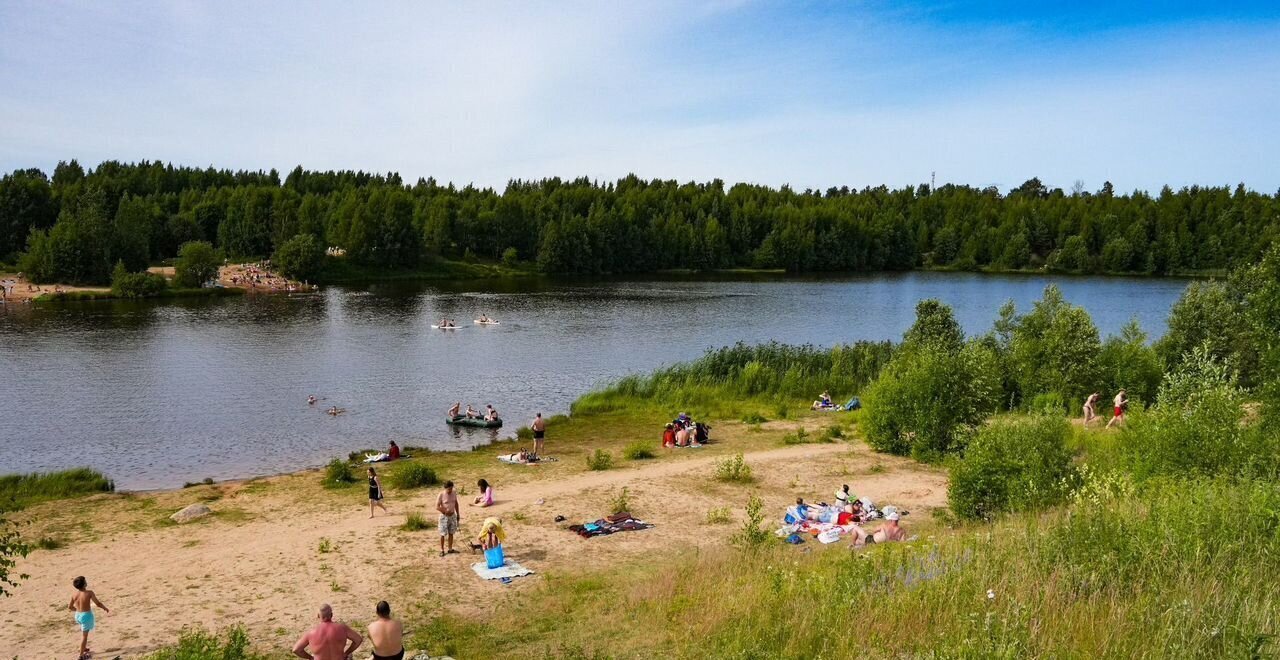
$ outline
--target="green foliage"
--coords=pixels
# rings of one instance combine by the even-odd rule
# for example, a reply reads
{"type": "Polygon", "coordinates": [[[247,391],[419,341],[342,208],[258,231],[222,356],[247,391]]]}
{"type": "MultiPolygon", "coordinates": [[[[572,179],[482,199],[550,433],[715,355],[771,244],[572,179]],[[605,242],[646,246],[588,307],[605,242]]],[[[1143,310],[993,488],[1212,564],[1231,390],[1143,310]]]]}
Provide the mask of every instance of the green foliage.
{"type": "Polygon", "coordinates": [[[754,481],[752,469],[745,461],[742,453],[738,453],[732,456],[716,461],[714,477],[717,481],[735,483],[749,483],[754,481]]]}
{"type": "Polygon", "coordinates": [[[723,507],[715,507],[708,510],[706,517],[706,523],[710,525],[717,525],[728,524],[732,522],[732,518],[729,507],[725,506],[723,507]]]}
{"type": "Polygon", "coordinates": [[[1012,371],[1010,380],[1015,384],[1021,397],[1028,398],[1040,393],[1057,392],[1067,401],[1082,401],[1086,395],[1094,390],[1098,380],[1097,358],[1101,350],[1099,334],[1087,312],[1083,308],[1066,303],[1056,286],[1048,285],[1042,299],[1036,302],[1031,312],[1013,320],[1008,333],[1008,365],[1012,371]]]}
{"type": "Polygon", "coordinates": [[[146,272],[129,273],[126,269],[123,261],[118,261],[114,270],[111,282],[111,290],[113,295],[123,298],[145,298],[159,296],[164,292],[167,286],[167,281],[163,276],[146,272]]]}
{"type": "Polygon", "coordinates": [[[322,537],[318,543],[317,550],[319,554],[327,554],[333,552],[333,543],[327,538],[322,537]]]}
{"type": "Polygon", "coordinates": [[[1048,392],[1035,395],[1027,407],[1030,412],[1040,414],[1062,415],[1068,412],[1068,405],[1059,392],[1048,392]]]}
{"type": "Polygon", "coordinates": [[[733,544],[745,550],[756,550],[769,540],[770,534],[762,525],[764,521],[763,502],[759,496],[753,493],[750,497],[746,509],[746,518],[741,529],[731,540],[733,544]]]}
{"type": "Polygon", "coordinates": [[[636,441],[629,444],[622,450],[623,457],[629,460],[636,460],[651,459],[655,457],[654,453],[649,442],[643,441],[636,441]]]}
{"type": "Polygon", "coordinates": [[[527,426],[521,426],[516,431],[516,440],[528,442],[533,440],[533,432],[531,428],[527,426]]]}
{"type": "Polygon", "coordinates": [[[349,485],[355,483],[355,477],[348,462],[335,458],[327,464],[324,477],[322,483],[326,488],[333,488],[344,487],[349,485]]]}
{"type": "Polygon", "coordinates": [[[1031,418],[998,419],[980,428],[968,443],[961,458],[951,465],[948,498],[950,509],[961,519],[990,519],[1000,512],[1038,510],[1062,501],[1074,483],[1070,453],[1065,442],[1071,427],[1061,415],[1041,415],[1031,418]]]}
{"type": "Polygon", "coordinates": [[[1165,335],[1156,343],[1156,350],[1166,369],[1172,371],[1178,368],[1186,355],[1197,348],[1206,347],[1212,357],[1236,373],[1241,384],[1246,387],[1254,386],[1258,376],[1259,347],[1246,313],[1245,294],[1254,284],[1250,278],[1234,275],[1231,282],[1216,281],[1192,282],[1172,308],[1168,317],[1165,335]]]}
{"type": "Polygon", "coordinates": [[[865,433],[868,444],[878,451],[911,456],[923,461],[936,461],[946,454],[958,449],[967,429],[976,426],[995,409],[1000,383],[998,364],[994,350],[980,343],[971,342],[955,353],[936,345],[925,345],[913,350],[901,350],[862,396],[864,409],[860,427],[865,433]]]}
{"type": "Polygon", "coordinates": [[[202,628],[184,628],[176,645],[157,651],[145,656],[146,660],[266,660],[266,656],[260,655],[251,651],[248,636],[242,627],[235,626],[225,630],[220,634],[208,632],[202,628]]]}
{"type": "Polygon", "coordinates": [[[752,425],[761,424],[769,421],[764,416],[757,412],[753,412],[743,416],[741,421],[745,424],[752,425]]]}
{"type": "Polygon", "coordinates": [[[625,485],[616,495],[610,498],[609,505],[611,514],[615,514],[623,512],[630,512],[632,503],[630,499],[629,490],[625,485]]]}
{"type": "Polygon", "coordinates": [[[519,263],[518,250],[513,247],[508,247],[503,251],[501,259],[502,265],[509,267],[516,267],[519,263]]]}
{"type": "Polygon", "coordinates": [[[1121,451],[1133,475],[1139,480],[1158,475],[1198,476],[1220,474],[1252,476],[1273,475],[1280,464],[1280,438],[1244,421],[1242,407],[1244,396],[1225,366],[1216,361],[1206,346],[1191,352],[1175,372],[1169,374],[1161,387],[1155,407],[1128,415],[1122,432],[1121,451]]]}
{"type": "Polygon", "coordinates": [[[323,266],[325,257],[324,247],[314,235],[305,233],[297,235],[282,243],[272,256],[272,265],[287,277],[300,281],[314,280],[323,266]]]}
{"type": "Polygon", "coordinates": [[[15,511],[40,502],[114,491],[114,483],[99,472],[86,468],[75,468],[63,471],[47,473],[19,474],[0,476],[0,512],[15,511]]]}
{"type": "Polygon", "coordinates": [[[613,457],[608,451],[601,449],[597,449],[592,453],[587,455],[586,462],[588,469],[594,471],[601,471],[610,469],[613,465],[613,457]]]}
{"type": "Polygon", "coordinates": [[[174,264],[175,270],[174,282],[177,286],[189,288],[200,288],[208,281],[216,277],[222,260],[211,244],[203,241],[194,241],[183,244],[179,249],[177,258],[174,264]]]}
{"type": "Polygon", "coordinates": [[[432,486],[438,483],[438,478],[434,470],[422,463],[407,460],[389,472],[388,480],[394,489],[404,490],[432,486]]]}
{"type": "Polygon", "coordinates": [[[1101,379],[1102,391],[1115,392],[1125,388],[1130,399],[1136,402],[1153,402],[1162,378],[1162,366],[1156,350],[1147,344],[1146,337],[1134,319],[1124,326],[1119,336],[1111,336],[1103,343],[1097,360],[1101,379]]]}
{"type": "Polygon", "coordinates": [[[19,585],[20,581],[26,579],[27,575],[11,573],[19,559],[24,558],[30,553],[30,547],[22,541],[15,524],[0,515],[0,597],[6,597],[12,595],[11,590],[19,585]]]}
{"type": "Polygon", "coordinates": [[[926,346],[933,346],[949,352],[958,352],[964,344],[964,335],[950,307],[935,299],[926,299],[918,302],[916,306],[916,320],[904,335],[904,348],[909,350],[926,346]]]}
{"type": "Polygon", "coordinates": [[[427,529],[430,527],[426,518],[421,514],[417,512],[411,512],[406,516],[406,520],[400,528],[405,531],[419,531],[427,529]]]}

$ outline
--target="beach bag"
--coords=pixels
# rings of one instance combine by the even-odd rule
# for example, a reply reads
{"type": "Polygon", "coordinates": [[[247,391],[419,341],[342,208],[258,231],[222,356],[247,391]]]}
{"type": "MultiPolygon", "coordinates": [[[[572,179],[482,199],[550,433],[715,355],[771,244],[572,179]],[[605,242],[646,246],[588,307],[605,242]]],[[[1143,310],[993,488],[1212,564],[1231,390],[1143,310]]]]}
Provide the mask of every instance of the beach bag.
{"type": "Polygon", "coordinates": [[[484,551],[487,568],[492,569],[500,568],[505,564],[505,559],[502,545],[498,545],[484,551]]]}

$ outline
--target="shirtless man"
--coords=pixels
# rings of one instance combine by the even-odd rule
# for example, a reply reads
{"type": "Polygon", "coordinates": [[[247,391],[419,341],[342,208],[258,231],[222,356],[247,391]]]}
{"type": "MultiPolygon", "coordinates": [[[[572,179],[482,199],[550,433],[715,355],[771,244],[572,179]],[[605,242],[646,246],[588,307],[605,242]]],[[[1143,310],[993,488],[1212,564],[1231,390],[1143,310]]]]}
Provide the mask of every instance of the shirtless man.
{"type": "Polygon", "coordinates": [[[368,625],[368,632],[373,648],[372,660],[404,660],[404,649],[402,641],[403,630],[401,622],[391,618],[389,604],[385,601],[381,601],[376,606],[377,619],[368,625]]]}
{"type": "Polygon", "coordinates": [[[1129,402],[1127,398],[1126,390],[1120,389],[1114,399],[1113,417],[1108,422],[1106,426],[1108,429],[1117,424],[1123,425],[1125,413],[1129,402]]]}
{"type": "Polygon", "coordinates": [[[438,527],[440,535],[440,557],[457,552],[454,548],[454,536],[459,529],[460,517],[459,505],[453,481],[447,481],[443,490],[437,498],[436,508],[439,513],[438,527]]]}
{"type": "Polygon", "coordinates": [[[540,456],[542,455],[545,435],[546,425],[540,412],[538,413],[531,424],[531,429],[533,433],[534,441],[534,456],[540,456]]]}
{"type": "Polygon", "coordinates": [[[866,533],[861,527],[854,525],[853,530],[854,536],[854,546],[859,547],[875,543],[883,543],[891,541],[904,541],[907,537],[906,531],[900,524],[900,514],[894,506],[886,506],[883,511],[885,523],[873,534],[866,533]]]}
{"type": "Polygon", "coordinates": [[[1096,410],[1097,402],[1100,396],[1098,392],[1094,392],[1087,397],[1083,405],[1083,409],[1084,417],[1083,426],[1088,426],[1090,422],[1097,418],[1096,410]]]}
{"type": "Polygon", "coordinates": [[[461,408],[461,403],[457,401],[449,410],[447,415],[451,418],[456,418],[459,416],[461,408]]]}
{"type": "Polygon", "coordinates": [[[334,622],[332,607],[328,604],[322,604],[318,613],[319,623],[301,637],[293,649],[294,656],[308,660],[347,660],[363,642],[362,636],[344,623],[334,622]],[[344,646],[345,642],[350,642],[349,646],[344,646]]]}
{"type": "Polygon", "coordinates": [[[466,410],[466,418],[470,419],[478,418],[479,414],[469,403],[466,410]]]}
{"type": "Polygon", "coordinates": [[[494,409],[492,405],[486,405],[486,414],[484,418],[487,421],[493,421],[498,419],[498,415],[496,410],[494,409]]]}
{"type": "Polygon", "coordinates": [[[92,607],[96,605],[106,612],[111,612],[96,596],[95,592],[87,589],[87,582],[85,577],[79,576],[73,579],[73,586],[76,590],[69,604],[69,609],[75,612],[74,617],[76,623],[80,626],[82,633],[82,638],[79,657],[83,659],[91,656],[88,645],[88,635],[95,627],[95,619],[92,607]]]}

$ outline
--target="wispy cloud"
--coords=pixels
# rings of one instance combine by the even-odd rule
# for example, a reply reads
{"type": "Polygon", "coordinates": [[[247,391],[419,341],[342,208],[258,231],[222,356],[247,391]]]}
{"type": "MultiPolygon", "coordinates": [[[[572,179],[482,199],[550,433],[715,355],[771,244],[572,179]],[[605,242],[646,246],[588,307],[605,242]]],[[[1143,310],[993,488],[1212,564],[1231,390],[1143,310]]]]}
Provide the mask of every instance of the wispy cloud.
{"type": "Polygon", "coordinates": [[[183,3],[167,4],[18,3],[0,7],[0,167],[52,166],[58,159],[150,158],[240,168],[359,168],[499,186],[508,179],[554,176],[710,178],[812,187],[916,183],[937,169],[940,180],[1010,186],[1034,174],[1065,187],[1078,178],[1095,187],[1108,178],[1122,189],[1170,184],[1243,182],[1270,191],[1280,185],[1280,171],[1267,159],[1280,145],[1272,119],[1280,109],[1280,30],[1271,17],[1190,15],[1057,30],[1052,16],[1014,18],[866,4],[830,8],[726,2],[691,9],[683,4],[500,5],[183,3]]]}

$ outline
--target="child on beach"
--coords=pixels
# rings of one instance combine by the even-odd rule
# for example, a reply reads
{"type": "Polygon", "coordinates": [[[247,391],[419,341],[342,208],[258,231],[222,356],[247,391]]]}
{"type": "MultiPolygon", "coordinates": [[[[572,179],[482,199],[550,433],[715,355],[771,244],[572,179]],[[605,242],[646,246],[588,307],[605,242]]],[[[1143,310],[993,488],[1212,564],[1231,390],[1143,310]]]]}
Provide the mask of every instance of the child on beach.
{"type": "Polygon", "coordinates": [[[111,612],[97,597],[94,591],[87,589],[87,582],[85,576],[78,576],[72,581],[76,592],[71,599],[68,608],[74,612],[74,618],[82,632],[82,638],[79,656],[82,660],[91,656],[88,644],[88,635],[95,627],[95,619],[92,605],[96,605],[106,612],[111,612]]]}

